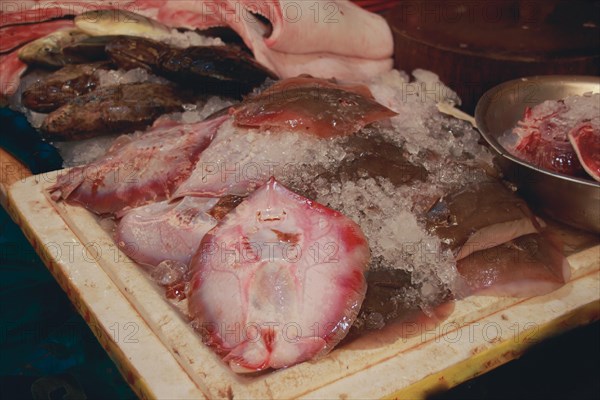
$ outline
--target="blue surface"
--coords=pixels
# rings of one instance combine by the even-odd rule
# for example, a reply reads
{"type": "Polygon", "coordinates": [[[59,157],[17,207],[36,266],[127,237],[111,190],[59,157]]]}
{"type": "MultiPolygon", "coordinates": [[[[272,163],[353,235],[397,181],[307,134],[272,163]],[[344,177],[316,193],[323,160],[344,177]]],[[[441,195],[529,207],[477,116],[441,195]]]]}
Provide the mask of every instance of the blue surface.
{"type": "MultiPolygon", "coordinates": [[[[75,310],[66,296],[23,235],[20,229],[0,206],[0,310],[0,399],[129,399],[135,396],[84,321],[75,310]]],[[[36,174],[60,168],[62,161],[53,147],[42,141],[37,133],[30,127],[25,118],[6,109],[0,109],[0,145],[18,157],[36,174]]]]}
{"type": "Polygon", "coordinates": [[[135,396],[84,321],[73,308],[65,293],[60,288],[24,237],[18,226],[14,224],[4,210],[0,208],[0,273],[3,278],[0,283],[0,399],[38,398],[51,399],[129,399],[135,396]]]}
{"type": "Polygon", "coordinates": [[[35,174],[60,169],[62,165],[62,160],[56,149],[46,142],[42,140],[40,135],[35,129],[31,127],[27,120],[24,116],[6,108],[0,108],[0,146],[14,155],[26,165],[35,174]]]}

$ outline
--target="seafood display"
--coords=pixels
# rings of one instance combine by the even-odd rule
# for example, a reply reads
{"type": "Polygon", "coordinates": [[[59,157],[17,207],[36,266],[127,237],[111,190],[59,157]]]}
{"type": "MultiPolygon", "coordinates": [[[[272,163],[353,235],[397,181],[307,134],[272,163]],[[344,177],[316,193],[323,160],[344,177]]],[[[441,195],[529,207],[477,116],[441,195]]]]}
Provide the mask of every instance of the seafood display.
{"type": "Polygon", "coordinates": [[[99,69],[108,69],[109,65],[105,62],[88,64],[78,64],[68,65],[49,75],[41,82],[34,84],[22,93],[21,101],[24,106],[29,109],[40,113],[51,112],[75,99],[79,96],[84,95],[94,90],[99,84],[99,79],[96,73],[99,69]]]}
{"type": "MultiPolygon", "coordinates": [[[[281,0],[266,2],[187,0],[175,2],[132,1],[137,13],[109,8],[84,12],[86,5],[56,1],[44,11],[54,16],[42,24],[54,24],[62,30],[43,30],[25,40],[15,27],[13,42],[0,57],[0,80],[12,80],[17,85],[1,89],[14,105],[40,121],[40,131],[48,141],[77,141],[107,134],[121,134],[100,159],[62,171],[48,191],[52,201],[83,207],[111,223],[110,231],[118,248],[143,269],[232,371],[241,374],[283,368],[324,356],[348,337],[382,329],[399,321],[444,318],[444,308],[469,295],[528,297],[555,291],[571,278],[561,243],[496,171],[489,151],[478,143],[479,135],[469,124],[438,112],[436,101],[454,103],[460,99],[431,72],[416,70],[412,77],[391,68],[392,34],[384,20],[345,0],[312,3],[281,0]],[[247,49],[192,30],[228,26],[238,33],[247,49]],[[300,15],[311,16],[318,7],[332,6],[333,13],[291,22],[285,12],[294,5],[300,15]],[[246,18],[229,18],[241,9],[246,18]],[[74,15],[75,20],[54,19],[74,15]]],[[[519,140],[514,149],[563,173],[599,175],[599,120],[569,113],[574,99],[533,107],[515,130],[519,140]]],[[[3,30],[33,22],[28,12],[2,11],[3,30]]],[[[43,4],[35,1],[26,5],[31,13],[43,4]]]]}
{"type": "Polygon", "coordinates": [[[570,277],[570,268],[556,243],[556,239],[545,237],[536,233],[522,236],[496,247],[477,252],[468,257],[458,261],[457,267],[472,293],[500,296],[508,296],[521,297],[542,295],[553,291],[561,287],[570,277]]]}
{"type": "MultiPolygon", "coordinates": [[[[0,43],[0,54],[8,53],[18,48],[31,41],[35,41],[35,39],[58,32],[63,32],[65,29],[73,27],[73,21],[66,19],[60,19],[58,20],[48,21],[44,23],[36,24],[36,29],[32,30],[29,24],[4,26],[0,29],[0,33],[2,40],[0,43]]],[[[38,44],[29,48],[28,54],[33,54],[34,51],[50,53],[55,49],[51,46],[44,47],[38,44]]],[[[51,45],[51,40],[47,43],[51,45]]]]}
{"type": "Polygon", "coordinates": [[[98,213],[114,213],[156,201],[160,201],[169,198],[179,184],[188,177],[201,153],[211,142],[219,125],[223,123],[224,118],[189,125],[161,126],[137,138],[124,136],[115,142],[104,159],[97,163],[72,169],[60,178],[51,190],[54,199],[66,198],[98,213]]]}
{"type": "Polygon", "coordinates": [[[86,12],[75,17],[74,22],[79,29],[90,36],[100,36],[108,34],[115,36],[124,35],[129,35],[159,40],[167,38],[170,34],[170,28],[163,24],[155,20],[133,12],[125,10],[96,10],[86,12]]]}
{"type": "Polygon", "coordinates": [[[41,130],[45,136],[53,140],[69,140],[86,138],[105,133],[133,132],[151,125],[153,121],[163,114],[181,110],[189,94],[172,86],[154,83],[132,83],[101,88],[75,98],[70,102],[60,107],[49,114],[42,125],[41,130]],[[160,97],[154,97],[154,93],[161,93],[160,97]]]}
{"type": "Polygon", "coordinates": [[[278,82],[257,96],[237,107],[233,113],[235,123],[239,126],[261,129],[303,131],[322,137],[345,135],[352,135],[370,123],[394,116],[394,112],[376,102],[366,86],[343,87],[334,83],[307,77],[299,77],[278,82]],[[360,112],[361,116],[357,118],[360,112]]]}
{"type": "MultiPolygon", "coordinates": [[[[55,1],[49,2],[36,0],[5,8],[0,12],[1,22],[0,29],[26,24],[38,24],[68,16],[77,16],[75,23],[83,31],[93,35],[124,34],[163,40],[167,26],[172,36],[174,28],[195,29],[208,29],[222,26],[230,28],[236,32],[253,54],[258,63],[281,78],[293,77],[305,73],[318,77],[348,80],[364,80],[392,69],[393,40],[390,28],[381,16],[368,12],[348,0],[331,0],[312,3],[283,0],[263,2],[202,0],[182,0],[175,2],[163,2],[148,0],[136,0],[127,3],[127,10],[135,10],[135,14],[122,9],[115,9],[115,4],[109,2],[100,4],[86,0],[74,3],[69,1],[55,1]]],[[[1,66],[4,60],[0,60],[0,95],[6,98],[17,90],[20,73],[17,69],[1,66]]],[[[50,32],[37,34],[33,28],[29,37],[20,39],[20,45],[50,32]]],[[[19,46],[14,42],[6,48],[14,49],[19,46]]]]}
{"type": "Polygon", "coordinates": [[[569,141],[573,147],[584,170],[593,178],[597,181],[600,181],[600,119],[597,118],[588,122],[584,122],[570,130],[568,134],[569,141]]]}
{"type": "MultiPolygon", "coordinates": [[[[96,136],[118,133],[130,133],[148,126],[161,115],[183,110],[205,100],[207,95],[219,95],[238,99],[260,85],[267,79],[277,77],[256,62],[248,53],[234,46],[225,46],[217,39],[211,40],[195,33],[171,35],[170,30],[143,17],[143,21],[125,22],[140,25],[128,32],[146,36],[162,38],[163,42],[132,36],[90,36],[79,27],[94,19],[95,29],[87,28],[87,32],[105,34],[116,23],[101,12],[90,12],[75,19],[76,28],[59,30],[23,46],[18,52],[19,60],[37,69],[32,73],[37,79],[22,86],[20,98],[15,101],[17,108],[24,107],[36,121],[33,125],[40,128],[46,138],[53,141],[78,140],[96,136]],[[145,80],[116,84],[104,84],[102,77],[113,71],[120,75],[142,68],[147,76],[145,80]],[[177,43],[188,47],[181,48],[168,43],[177,39],[184,40],[177,43]],[[40,72],[39,67],[60,69],[54,72],[40,72]],[[188,44],[207,41],[200,46],[188,44]],[[43,117],[43,123],[36,122],[43,117]]],[[[133,19],[131,13],[121,12],[117,17],[133,19]]],[[[20,62],[14,65],[20,69],[20,62]]]]}
{"type": "Polygon", "coordinates": [[[62,29],[51,33],[41,38],[27,44],[19,49],[18,54],[20,60],[31,66],[38,66],[52,68],[57,68],[77,62],[77,58],[70,59],[63,51],[64,48],[72,44],[76,43],[89,37],[88,35],[78,29],[75,28],[71,29],[62,29]]]}
{"type": "Polygon", "coordinates": [[[536,166],[552,171],[575,177],[590,177],[600,182],[600,93],[581,96],[573,96],[557,101],[546,101],[532,108],[527,108],[523,119],[518,122],[517,127],[500,138],[501,144],[514,155],[536,166]]]}
{"type": "MultiPolygon", "coordinates": [[[[407,81],[395,71],[364,86],[342,84],[306,76],[283,80],[202,122],[188,123],[164,118],[146,133],[114,145],[108,156],[64,174],[51,189],[53,200],[82,205],[96,214],[110,214],[116,219],[115,240],[121,250],[144,267],[172,301],[183,302],[186,315],[205,340],[238,374],[285,367],[324,355],[347,335],[360,335],[393,323],[436,315],[441,307],[472,294],[524,297],[543,294],[562,286],[569,278],[570,270],[561,250],[561,244],[545,232],[544,225],[520,198],[496,177],[486,149],[477,144],[477,135],[468,124],[437,114],[414,114],[417,98],[408,103],[401,91],[407,81]],[[245,335],[226,335],[243,326],[245,335]],[[285,340],[293,322],[294,340],[285,340]],[[201,138],[204,145],[185,150],[201,138]],[[178,157],[179,164],[166,160],[167,156],[178,157]],[[288,102],[289,107],[277,107],[278,101],[288,102]],[[154,151],[158,139],[163,147],[154,151]]],[[[414,78],[425,84],[436,77],[418,71],[414,78]]]]}
{"type": "Polygon", "coordinates": [[[138,263],[152,269],[164,262],[176,262],[188,265],[192,256],[205,234],[217,224],[218,220],[209,213],[216,206],[220,199],[215,198],[185,197],[180,200],[173,202],[166,201],[158,202],[132,209],[122,217],[116,231],[115,240],[121,245],[122,251],[138,263]]]}
{"type": "Polygon", "coordinates": [[[252,59],[249,54],[234,46],[193,46],[182,49],[166,46],[161,43],[146,39],[134,37],[122,37],[109,42],[105,48],[111,60],[119,67],[129,69],[138,67],[147,69],[158,75],[186,86],[195,88],[209,94],[223,94],[233,97],[238,97],[249,92],[264,82],[267,78],[276,79],[276,76],[252,59]]]}
{"type": "Polygon", "coordinates": [[[529,209],[525,201],[509,190],[496,180],[489,180],[470,185],[460,191],[443,196],[426,214],[428,229],[444,240],[442,242],[454,252],[456,260],[460,260],[475,252],[491,248],[521,236],[537,232],[540,227],[538,222],[529,209]]]}

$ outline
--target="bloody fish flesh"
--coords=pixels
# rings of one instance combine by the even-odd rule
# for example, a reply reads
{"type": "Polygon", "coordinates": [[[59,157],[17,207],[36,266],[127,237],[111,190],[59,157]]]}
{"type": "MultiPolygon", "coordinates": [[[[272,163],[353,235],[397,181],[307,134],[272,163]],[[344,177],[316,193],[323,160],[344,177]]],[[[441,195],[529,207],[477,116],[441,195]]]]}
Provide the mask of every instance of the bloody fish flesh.
{"type": "Polygon", "coordinates": [[[587,177],[586,171],[594,178],[594,150],[598,149],[596,142],[593,125],[598,132],[598,121],[593,124],[590,121],[597,120],[600,112],[600,94],[590,94],[581,96],[571,96],[558,101],[548,100],[531,108],[527,108],[523,118],[511,132],[499,139],[506,149],[516,156],[541,168],[576,177],[587,177]],[[581,146],[580,141],[593,147],[581,146]]]}
{"type": "Polygon", "coordinates": [[[225,117],[195,124],[161,127],[154,129],[135,139],[123,137],[114,144],[104,158],[86,166],[73,168],[60,177],[55,185],[49,189],[54,200],[63,199],[71,203],[77,203],[98,214],[121,212],[124,208],[134,208],[153,202],[165,200],[171,196],[177,186],[188,176],[202,151],[210,144],[218,128],[223,122],[225,117]]]}
{"type": "Polygon", "coordinates": [[[583,123],[573,128],[568,134],[568,138],[574,149],[581,164],[587,173],[597,181],[600,181],[600,117],[591,121],[583,123]]]}

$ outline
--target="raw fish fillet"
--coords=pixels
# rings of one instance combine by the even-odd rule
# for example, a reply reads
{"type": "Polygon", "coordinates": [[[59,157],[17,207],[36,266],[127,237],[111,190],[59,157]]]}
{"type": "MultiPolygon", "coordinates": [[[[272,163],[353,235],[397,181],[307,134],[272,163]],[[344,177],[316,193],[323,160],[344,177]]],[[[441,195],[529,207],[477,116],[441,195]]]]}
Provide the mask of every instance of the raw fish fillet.
{"type": "Polygon", "coordinates": [[[476,252],[458,262],[458,270],[473,294],[498,296],[527,297],[542,295],[553,291],[564,285],[570,279],[570,266],[562,251],[562,246],[559,246],[550,239],[541,234],[531,234],[516,239],[500,246],[476,252]]]}
{"type": "Polygon", "coordinates": [[[53,200],[63,199],[70,203],[77,203],[98,214],[119,212],[127,208],[134,208],[153,202],[160,201],[170,198],[176,187],[189,176],[200,154],[211,142],[218,128],[227,117],[223,117],[212,120],[193,124],[161,127],[151,130],[133,139],[129,137],[121,137],[103,158],[86,166],[73,168],[59,177],[57,183],[49,189],[53,200]]]}
{"type": "Polygon", "coordinates": [[[292,192],[272,179],[257,190],[205,236],[191,264],[193,275],[189,297],[190,310],[209,344],[222,354],[233,370],[242,373],[290,366],[327,353],[346,335],[356,316],[366,289],[364,273],[369,260],[368,244],[359,227],[349,219],[337,212],[292,192]]]}
{"type": "Polygon", "coordinates": [[[583,123],[572,130],[568,133],[569,140],[575,150],[576,153],[581,164],[587,173],[597,181],[600,181],[600,118],[596,118],[595,120],[583,123]]]}
{"type": "Polygon", "coordinates": [[[458,261],[474,252],[494,247],[524,235],[538,232],[539,223],[534,216],[525,202],[499,182],[494,179],[469,186],[458,192],[442,197],[426,214],[428,229],[442,240],[455,254],[458,261]]]}
{"type": "Polygon", "coordinates": [[[352,135],[367,125],[376,121],[393,117],[396,113],[375,101],[367,86],[342,86],[326,80],[307,77],[299,77],[279,81],[261,93],[245,101],[239,106],[235,107],[233,112],[235,123],[240,126],[253,128],[304,132],[325,138],[340,136],[352,135]]]}
{"type": "Polygon", "coordinates": [[[166,201],[154,203],[130,210],[121,219],[116,229],[115,236],[115,241],[124,253],[135,261],[143,265],[153,267],[164,261],[168,260],[188,264],[205,234],[217,224],[217,220],[208,213],[220,200],[216,198],[200,198],[186,197],[175,202],[166,201]]]}

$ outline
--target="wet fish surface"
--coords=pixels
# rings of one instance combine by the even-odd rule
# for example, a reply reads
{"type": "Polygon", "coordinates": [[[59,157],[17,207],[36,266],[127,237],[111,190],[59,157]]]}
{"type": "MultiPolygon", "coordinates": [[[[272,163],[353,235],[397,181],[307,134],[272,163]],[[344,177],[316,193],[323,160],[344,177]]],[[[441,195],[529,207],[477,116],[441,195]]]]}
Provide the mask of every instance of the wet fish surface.
{"type": "Polygon", "coordinates": [[[189,299],[190,309],[208,344],[214,347],[235,372],[245,373],[290,366],[326,354],[346,335],[356,316],[366,289],[364,274],[369,258],[368,245],[359,227],[348,218],[324,206],[295,194],[272,179],[267,184],[257,190],[205,236],[191,265],[193,274],[189,299]],[[250,331],[248,335],[231,335],[226,333],[236,327],[244,327],[250,331]],[[332,250],[320,256],[309,253],[309,247],[332,250]]]}
{"type": "Polygon", "coordinates": [[[159,127],[135,138],[123,137],[114,144],[104,158],[86,166],[73,168],[59,178],[56,184],[49,190],[53,199],[63,199],[71,203],[79,204],[98,214],[115,213],[170,198],[176,188],[190,173],[200,154],[211,142],[217,129],[223,122],[223,118],[194,124],[159,127]]]}
{"type": "Polygon", "coordinates": [[[36,112],[45,113],[53,111],[71,101],[96,89],[99,84],[99,79],[95,74],[98,70],[110,68],[109,63],[101,62],[92,64],[80,64],[68,65],[60,69],[41,80],[35,83],[23,92],[21,99],[24,106],[36,112]]]}
{"type": "Polygon", "coordinates": [[[235,122],[239,126],[262,129],[275,129],[295,131],[302,131],[322,137],[330,137],[353,134],[365,126],[376,121],[392,117],[395,113],[375,101],[367,88],[343,86],[325,80],[306,77],[302,77],[279,81],[258,95],[247,100],[233,110],[235,122]]]}
{"type": "Polygon", "coordinates": [[[74,140],[92,137],[100,134],[130,132],[148,127],[156,119],[162,114],[182,110],[182,106],[186,101],[186,93],[172,86],[154,83],[132,83],[99,88],[87,94],[75,98],[70,102],[60,107],[48,115],[41,128],[42,133],[48,138],[55,140],[74,140]]]}
{"type": "Polygon", "coordinates": [[[600,182],[600,117],[591,121],[582,123],[572,129],[568,134],[569,141],[573,147],[582,166],[587,173],[594,179],[600,182]]]}
{"type": "Polygon", "coordinates": [[[120,37],[106,45],[106,50],[109,56],[119,67],[127,69],[140,67],[145,68],[160,76],[189,87],[211,94],[223,94],[235,98],[239,98],[261,84],[268,78],[275,79],[275,75],[255,61],[248,53],[233,45],[221,46],[193,46],[182,49],[173,47],[153,40],[136,37],[120,37]]]}
{"type": "Polygon", "coordinates": [[[77,29],[64,29],[53,32],[46,36],[33,41],[20,49],[18,54],[20,60],[31,66],[40,66],[50,68],[59,68],[75,61],[68,58],[63,52],[63,48],[78,42],[90,36],[77,29]]]}
{"type": "MultiPolygon", "coordinates": [[[[143,197],[133,204],[122,203],[104,207],[119,189],[103,188],[102,197],[93,195],[94,185],[82,186],[78,197],[70,198],[68,186],[54,189],[66,192],[63,198],[86,205],[90,210],[127,216],[130,207],[166,200],[172,202],[155,205],[161,210],[173,210],[187,198],[212,199],[218,203],[208,214],[221,221],[202,238],[194,236],[198,250],[190,262],[192,280],[178,283],[188,286],[189,309],[205,339],[236,372],[243,373],[287,366],[317,357],[339,338],[334,332],[300,338],[293,346],[280,340],[284,332],[263,328],[265,321],[278,321],[282,327],[288,320],[316,322],[348,320],[358,334],[422,316],[443,318],[440,307],[476,292],[506,296],[537,295],[559,287],[567,281],[569,268],[558,244],[546,238],[542,223],[517,196],[495,177],[489,153],[477,143],[479,135],[467,123],[437,114],[425,115],[413,112],[421,98],[409,100],[394,91],[407,83],[399,73],[381,77],[386,86],[392,82],[394,90],[372,90],[300,77],[298,87],[276,87],[269,93],[283,96],[301,90],[308,99],[313,92],[337,90],[377,103],[391,114],[366,124],[358,106],[350,135],[329,124],[307,124],[308,129],[294,130],[287,125],[240,126],[235,115],[245,104],[204,123],[219,121],[208,144],[180,177],[169,168],[176,183],[155,200],[143,197]],[[310,291],[309,301],[327,295],[328,312],[336,318],[322,318],[320,306],[311,306],[296,314],[303,298],[296,289],[303,263],[290,263],[281,250],[273,257],[240,257],[257,254],[256,246],[270,242],[286,246],[298,244],[303,254],[310,253],[310,244],[299,240],[314,231],[336,232],[339,223],[329,221],[332,212],[359,226],[371,257],[361,258],[361,282],[367,282],[365,298],[353,303],[351,314],[341,307],[339,282],[325,270],[320,276],[328,290],[310,291]],[[253,341],[223,335],[222,326],[253,326],[253,341]],[[528,265],[509,261],[518,257],[535,261],[528,265]],[[322,217],[320,224],[311,219],[317,210],[322,217]],[[484,262],[497,251],[499,255],[493,263],[484,262]]],[[[152,263],[174,257],[171,245],[177,241],[177,234],[168,234],[167,241],[132,257],[153,257],[152,263]]],[[[303,98],[295,115],[297,119],[314,117],[314,106],[303,98]]],[[[356,235],[339,234],[327,241],[343,246],[356,242],[356,235]]],[[[154,230],[170,229],[174,225],[158,211],[154,230]]],[[[356,264],[353,255],[345,252],[335,267],[356,264]]],[[[135,190],[142,192],[155,186],[143,176],[135,190]]],[[[110,155],[95,165],[101,171],[114,165],[110,155]]],[[[341,287],[364,287],[355,280],[345,280],[341,287]]],[[[175,129],[170,122],[163,120],[156,129],[175,129]]],[[[122,156],[137,158],[136,146],[122,156]]],[[[169,277],[173,269],[169,265],[163,277],[169,277]]],[[[247,102],[265,100],[259,95],[247,102]]],[[[339,332],[348,333],[346,322],[339,332]]],[[[360,298],[346,293],[343,298],[360,298]]],[[[185,249],[196,247],[190,241],[185,249]]]]}
{"type": "Polygon", "coordinates": [[[591,161],[594,157],[581,156],[586,150],[591,152],[598,149],[598,139],[589,141],[590,149],[579,146],[575,138],[570,137],[571,132],[576,133],[578,128],[586,127],[581,133],[588,131],[587,137],[593,138],[592,133],[600,131],[600,93],[572,96],[559,100],[549,100],[530,108],[526,109],[523,117],[511,131],[500,137],[500,143],[512,154],[538,167],[552,171],[576,177],[594,177],[597,173],[594,167],[588,169],[583,166],[581,160],[589,167],[591,161]]]}

